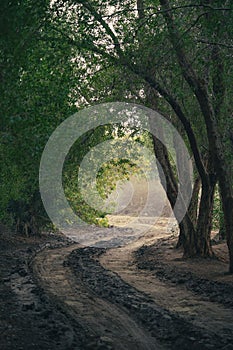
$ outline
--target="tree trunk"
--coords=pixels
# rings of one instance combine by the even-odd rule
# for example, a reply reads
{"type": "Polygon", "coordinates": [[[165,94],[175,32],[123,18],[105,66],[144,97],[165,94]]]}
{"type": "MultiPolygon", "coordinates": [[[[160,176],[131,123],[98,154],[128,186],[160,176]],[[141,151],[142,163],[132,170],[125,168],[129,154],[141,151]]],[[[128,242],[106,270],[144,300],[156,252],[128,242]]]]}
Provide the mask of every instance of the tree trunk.
{"type": "Polygon", "coordinates": [[[225,240],[226,238],[226,231],[224,218],[223,207],[223,201],[221,195],[221,191],[220,193],[219,188],[217,193],[218,193],[220,201],[220,205],[218,215],[218,219],[219,229],[218,236],[219,240],[225,240]]]}
{"type": "Polygon", "coordinates": [[[226,233],[227,239],[227,243],[229,251],[229,258],[230,262],[229,265],[229,272],[232,273],[233,273],[233,198],[231,197],[224,197],[223,195],[223,204],[224,216],[226,233]]]}
{"type": "Polygon", "coordinates": [[[197,224],[197,254],[200,256],[213,256],[213,252],[210,241],[211,236],[212,222],[212,216],[214,197],[214,192],[216,181],[212,181],[208,186],[204,185],[202,187],[202,191],[200,203],[198,219],[197,224]]]}
{"type": "MultiPolygon", "coordinates": [[[[212,256],[212,251],[210,241],[210,231],[212,220],[212,215],[213,195],[212,191],[205,191],[202,196],[203,212],[199,221],[199,240],[196,229],[198,200],[198,196],[200,188],[200,179],[197,179],[190,204],[189,209],[185,214],[181,222],[177,219],[179,226],[180,232],[178,240],[177,247],[183,246],[184,252],[184,257],[203,256],[212,256]],[[210,204],[205,207],[205,199],[210,204]]],[[[178,189],[178,183],[171,165],[166,147],[164,145],[155,135],[155,126],[153,122],[153,116],[149,118],[151,130],[154,131],[152,135],[154,150],[156,158],[163,171],[160,175],[161,182],[165,190],[172,209],[173,209],[177,201],[178,189]]],[[[184,164],[182,154],[177,154],[178,171],[183,172],[180,177],[181,181],[180,186],[185,185],[186,177],[190,176],[187,170],[188,164],[184,164]]],[[[155,96],[148,92],[148,97],[153,106],[156,105],[155,96]]],[[[205,171],[205,183],[209,184],[209,174],[205,171]]],[[[158,133],[159,133],[161,140],[163,137],[163,131],[161,128],[158,133]]],[[[176,146],[175,144],[175,149],[179,149],[176,146]]]]}
{"type": "MultiPolygon", "coordinates": [[[[155,135],[152,135],[155,155],[163,171],[163,174],[160,174],[161,182],[165,190],[172,209],[174,208],[177,199],[178,191],[178,186],[169,160],[168,153],[166,147],[162,144],[160,140],[157,139],[155,135]],[[163,179],[165,175],[165,184],[163,179]]],[[[189,216],[187,211],[184,217],[180,223],[178,219],[179,225],[180,233],[178,242],[181,242],[184,249],[184,257],[190,257],[195,256],[197,252],[196,247],[196,234],[194,225],[192,221],[189,216]]],[[[160,130],[160,134],[163,132],[160,130]]]]}
{"type": "MultiPolygon", "coordinates": [[[[193,191],[192,196],[189,207],[188,212],[190,219],[192,222],[194,227],[196,227],[198,214],[199,200],[199,194],[201,186],[201,181],[200,176],[197,176],[197,177],[194,183],[193,191]]],[[[176,247],[178,248],[182,246],[184,246],[185,242],[184,243],[185,239],[184,231],[183,227],[180,227],[180,233],[176,247]]]]}
{"type": "Polygon", "coordinates": [[[182,245],[183,249],[183,257],[186,258],[193,257],[197,255],[197,244],[196,233],[195,228],[188,214],[189,213],[186,213],[183,219],[179,224],[180,234],[178,244],[180,241],[180,245],[182,245]]]}
{"type": "Polygon", "coordinates": [[[201,180],[199,175],[198,174],[194,182],[193,191],[191,200],[188,211],[191,219],[195,226],[196,226],[199,212],[199,195],[201,187],[201,180]]]}
{"type": "Polygon", "coordinates": [[[207,87],[205,81],[198,76],[193,65],[189,59],[187,54],[177,26],[174,21],[171,10],[170,3],[168,0],[160,0],[160,2],[167,25],[170,38],[177,57],[178,62],[182,70],[183,76],[195,95],[201,110],[205,122],[209,144],[209,150],[212,156],[215,170],[218,176],[220,189],[223,202],[223,207],[226,230],[227,241],[230,261],[229,268],[230,273],[233,273],[233,198],[232,175],[230,171],[228,162],[225,157],[224,147],[218,126],[217,119],[220,113],[220,109],[223,99],[224,91],[218,87],[219,83],[219,78],[222,83],[222,66],[218,66],[219,61],[219,57],[216,56],[216,51],[212,61],[215,65],[215,74],[213,84],[214,97],[217,98],[217,105],[213,103],[207,87]]]}
{"type": "Polygon", "coordinates": [[[219,233],[218,231],[219,240],[225,240],[226,238],[226,231],[224,219],[222,211],[219,215],[219,233]]]}

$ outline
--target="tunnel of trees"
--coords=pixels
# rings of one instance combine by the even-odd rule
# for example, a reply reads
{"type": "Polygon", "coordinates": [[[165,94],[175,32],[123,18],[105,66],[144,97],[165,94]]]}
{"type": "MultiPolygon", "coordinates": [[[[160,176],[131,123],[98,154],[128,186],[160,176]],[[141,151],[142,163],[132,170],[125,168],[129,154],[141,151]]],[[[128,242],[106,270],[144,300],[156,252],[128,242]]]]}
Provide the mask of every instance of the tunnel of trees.
{"type": "MultiPolygon", "coordinates": [[[[39,191],[38,172],[42,152],[50,135],[61,122],[74,113],[88,106],[106,102],[123,101],[137,103],[158,111],[174,125],[186,142],[193,164],[195,176],[191,202],[186,214],[179,225],[180,231],[178,246],[183,246],[185,257],[202,256],[213,256],[210,235],[213,225],[217,225],[221,239],[226,239],[230,258],[229,271],[233,273],[233,114],[232,106],[233,88],[232,82],[233,74],[232,60],[233,52],[233,3],[229,0],[171,1],[167,0],[153,1],[142,0],[134,1],[69,0],[39,1],[30,0],[14,1],[3,0],[1,4],[0,38],[1,126],[0,221],[20,233],[37,234],[50,225],[42,204],[39,191]]],[[[106,224],[103,213],[97,213],[86,205],[81,196],[76,190],[74,184],[78,164],[93,145],[114,137],[112,126],[106,125],[89,132],[77,141],[69,154],[64,170],[64,180],[67,195],[76,208],[82,208],[82,215],[85,220],[96,223],[96,217],[100,217],[98,224],[106,224]]],[[[173,208],[175,204],[179,186],[175,170],[165,146],[155,137],[137,136],[146,142],[150,142],[166,177],[168,200],[173,208]]],[[[119,179],[127,175],[129,164],[123,163],[118,172],[119,179]]],[[[103,170],[104,176],[112,180],[114,176],[110,166],[103,170]]],[[[118,127],[118,133],[124,136],[124,128],[118,127]]]]}

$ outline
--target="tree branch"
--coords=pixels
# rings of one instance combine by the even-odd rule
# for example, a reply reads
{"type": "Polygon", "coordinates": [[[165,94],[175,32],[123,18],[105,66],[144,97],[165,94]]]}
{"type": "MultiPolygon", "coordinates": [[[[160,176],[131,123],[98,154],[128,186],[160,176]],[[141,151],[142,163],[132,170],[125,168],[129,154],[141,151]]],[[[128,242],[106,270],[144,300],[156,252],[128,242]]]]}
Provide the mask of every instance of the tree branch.
{"type": "MultiPolygon", "coordinates": [[[[158,8],[154,6],[150,6],[144,7],[144,9],[145,11],[150,10],[156,10],[152,15],[165,14],[163,13],[170,12],[182,9],[195,8],[205,8],[214,11],[232,11],[232,9],[231,8],[223,7],[214,7],[210,5],[205,4],[201,5],[194,4],[191,4],[187,5],[175,6],[168,9],[157,10],[157,9],[158,8]]],[[[108,18],[112,18],[119,15],[120,14],[124,14],[130,12],[138,12],[138,9],[123,9],[125,10],[121,10],[117,11],[110,15],[104,17],[108,18]]]]}
{"type": "Polygon", "coordinates": [[[198,171],[201,178],[205,183],[207,175],[207,174],[203,163],[201,157],[193,130],[189,121],[185,116],[177,100],[170,94],[164,89],[161,87],[159,83],[154,81],[155,80],[148,76],[144,76],[145,81],[152,87],[157,91],[158,91],[161,96],[163,96],[172,108],[178,117],[182,124],[189,140],[190,146],[192,150],[198,171]]]}
{"type": "Polygon", "coordinates": [[[218,117],[220,113],[221,107],[224,101],[225,92],[225,88],[223,80],[224,72],[224,64],[221,56],[220,51],[218,46],[214,46],[212,52],[212,61],[214,66],[213,79],[213,90],[215,99],[214,104],[214,108],[216,117],[218,117]]]}
{"type": "MultiPolygon", "coordinates": [[[[224,149],[220,135],[218,131],[218,127],[215,112],[212,104],[211,103],[207,88],[204,81],[199,78],[190,63],[181,40],[178,46],[176,44],[180,37],[177,27],[170,12],[165,12],[164,17],[167,24],[169,36],[175,51],[178,62],[182,70],[185,79],[197,98],[205,122],[209,144],[209,148],[212,159],[214,160],[215,170],[219,177],[220,185],[224,195],[227,197],[232,195],[232,191],[230,183],[230,178],[229,169],[227,168],[224,156],[224,149]]],[[[165,9],[170,9],[168,0],[160,0],[161,7],[165,9]]]]}
{"type": "Polygon", "coordinates": [[[103,18],[103,16],[98,13],[95,9],[94,6],[91,5],[89,1],[83,0],[73,0],[74,3],[83,5],[84,8],[88,10],[93,17],[98,21],[105,30],[106,32],[111,38],[114,44],[114,46],[119,57],[122,57],[123,53],[120,46],[118,39],[110,27],[107,23],[103,18]]]}
{"type": "Polygon", "coordinates": [[[77,40],[72,38],[62,30],[54,26],[51,26],[52,29],[60,34],[66,39],[69,44],[74,46],[81,50],[81,49],[98,54],[103,57],[104,57],[113,62],[118,64],[118,62],[119,60],[115,57],[107,53],[106,50],[103,49],[103,50],[93,44],[94,43],[86,40],[77,40]]]}
{"type": "Polygon", "coordinates": [[[209,41],[202,39],[197,40],[195,41],[198,42],[206,44],[211,46],[215,46],[224,47],[229,49],[233,49],[233,45],[228,45],[224,43],[218,42],[209,41]]]}

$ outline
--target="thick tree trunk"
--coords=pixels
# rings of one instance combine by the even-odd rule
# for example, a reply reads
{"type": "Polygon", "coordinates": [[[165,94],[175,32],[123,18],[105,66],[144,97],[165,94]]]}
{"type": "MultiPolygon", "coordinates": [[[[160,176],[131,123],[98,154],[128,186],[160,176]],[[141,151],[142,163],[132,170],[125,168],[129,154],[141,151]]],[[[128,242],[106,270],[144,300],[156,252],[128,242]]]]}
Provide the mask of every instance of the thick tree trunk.
{"type": "Polygon", "coordinates": [[[186,258],[193,257],[197,255],[197,247],[196,232],[193,224],[188,214],[187,212],[183,219],[179,224],[180,234],[178,243],[180,241],[179,245],[183,247],[183,254],[184,258],[186,258]]]}
{"type": "MultiPolygon", "coordinates": [[[[198,175],[194,183],[193,191],[192,196],[189,207],[188,212],[189,217],[192,222],[194,227],[196,227],[198,214],[199,200],[199,194],[201,186],[201,181],[199,176],[198,175]]],[[[178,248],[185,245],[185,236],[184,229],[181,224],[180,231],[180,232],[178,240],[176,247],[178,248]]],[[[187,223],[185,226],[187,227],[187,223]]]]}
{"type": "MultiPolygon", "coordinates": [[[[189,208],[181,222],[177,219],[179,226],[180,232],[178,240],[177,247],[183,246],[184,252],[184,257],[203,256],[212,256],[212,250],[210,242],[210,232],[212,220],[213,191],[208,186],[209,190],[204,191],[202,197],[202,208],[203,210],[199,219],[198,234],[197,233],[197,226],[198,196],[200,188],[200,178],[198,178],[195,184],[193,193],[189,208]]],[[[177,201],[178,189],[178,183],[171,165],[170,162],[167,150],[163,143],[155,136],[156,132],[154,132],[152,136],[155,155],[159,164],[164,172],[160,174],[161,182],[165,190],[172,209],[173,209],[177,201]]],[[[183,175],[179,176],[183,182],[179,184],[182,186],[185,185],[185,181],[188,181],[189,172],[187,172],[188,164],[183,164],[183,158],[181,154],[177,154],[178,167],[178,171],[183,171],[183,175]]],[[[205,176],[205,183],[209,185],[209,175],[206,171],[205,176]]],[[[150,117],[150,126],[153,132],[154,126],[152,117],[150,117]]],[[[163,138],[163,130],[159,130],[160,137],[163,138]]],[[[154,96],[150,95],[150,99],[154,96]]]]}
{"type": "Polygon", "coordinates": [[[193,191],[191,200],[188,211],[191,219],[195,226],[196,226],[199,212],[199,195],[201,187],[201,181],[200,176],[197,176],[197,177],[194,182],[193,191]]]}
{"type": "Polygon", "coordinates": [[[207,186],[202,186],[202,191],[200,203],[198,219],[197,224],[197,255],[206,257],[207,256],[213,256],[213,252],[210,241],[210,238],[212,226],[212,216],[214,196],[214,191],[216,182],[214,181],[207,186]]]}
{"type": "Polygon", "coordinates": [[[201,196],[197,219],[195,220],[196,209],[198,204],[197,202],[198,198],[197,197],[199,191],[198,180],[194,189],[196,193],[193,194],[192,201],[195,202],[191,204],[192,210],[188,210],[188,214],[180,225],[180,234],[178,242],[177,247],[184,246],[184,256],[192,256],[211,257],[213,256],[213,252],[211,244],[212,214],[214,195],[215,182],[208,186],[203,186],[201,196]],[[189,238],[189,234],[186,238],[184,233],[188,230],[190,231],[194,230],[194,232],[189,238]],[[195,213],[193,218],[192,213],[194,209],[195,206],[195,213]],[[194,240],[190,239],[193,235],[194,240]],[[188,222],[191,221],[192,225],[188,222]]]}

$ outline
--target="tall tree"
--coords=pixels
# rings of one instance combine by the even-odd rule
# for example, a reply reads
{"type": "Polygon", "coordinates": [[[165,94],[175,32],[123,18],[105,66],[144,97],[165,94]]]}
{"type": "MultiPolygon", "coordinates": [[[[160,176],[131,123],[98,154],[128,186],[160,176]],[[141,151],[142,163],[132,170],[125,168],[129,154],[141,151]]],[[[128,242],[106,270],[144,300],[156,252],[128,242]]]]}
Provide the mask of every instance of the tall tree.
{"type": "Polygon", "coordinates": [[[218,119],[220,118],[221,108],[224,103],[224,98],[226,87],[224,79],[224,66],[221,55],[222,51],[220,47],[221,43],[220,26],[225,20],[229,22],[229,16],[232,21],[232,9],[229,1],[221,2],[219,7],[219,1],[210,2],[205,0],[202,4],[203,7],[207,6],[210,10],[205,16],[205,21],[212,32],[208,40],[213,41],[211,51],[211,62],[213,69],[212,78],[209,84],[201,78],[193,65],[192,65],[183,40],[178,27],[173,16],[171,7],[169,1],[165,0],[160,0],[169,35],[171,41],[184,78],[196,97],[206,126],[210,155],[215,171],[218,176],[222,197],[228,247],[229,248],[230,264],[229,270],[233,274],[233,189],[231,169],[229,168],[220,128],[219,127],[218,119]],[[210,84],[213,86],[210,94],[210,84]],[[216,29],[216,19],[218,19],[218,23],[216,29]]]}
{"type": "MultiPolygon", "coordinates": [[[[175,2],[171,8],[168,1],[153,2],[149,1],[137,1],[138,10],[134,1],[109,1],[104,5],[100,0],[94,2],[73,0],[68,2],[64,1],[60,14],[60,19],[70,25],[64,36],[73,47],[77,47],[79,53],[94,58],[102,67],[113,65],[127,71],[131,78],[138,86],[142,87],[142,81],[159,94],[158,106],[162,105],[161,100],[166,102],[169,107],[169,113],[175,113],[185,130],[202,184],[201,210],[197,221],[195,242],[191,241],[186,248],[189,256],[188,247],[192,248],[194,254],[207,255],[211,254],[210,240],[211,216],[214,188],[218,177],[222,193],[224,205],[225,221],[228,233],[228,245],[230,253],[230,271],[232,272],[232,186],[230,173],[227,169],[221,137],[221,127],[219,122],[220,110],[224,110],[226,91],[229,87],[229,79],[222,79],[223,66],[219,62],[219,52],[212,48],[217,46],[222,50],[230,50],[230,33],[232,26],[232,9],[228,3],[213,3],[190,4],[175,2]],[[226,42],[222,44],[210,35],[207,24],[213,13],[220,22],[227,19],[227,26],[228,36],[226,42]],[[225,88],[219,88],[223,84],[225,88]],[[205,147],[203,152],[202,145],[205,147]]],[[[190,227],[186,228],[187,238],[190,227]]],[[[58,3],[54,5],[59,7],[58,3]]]]}

